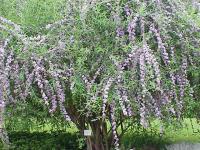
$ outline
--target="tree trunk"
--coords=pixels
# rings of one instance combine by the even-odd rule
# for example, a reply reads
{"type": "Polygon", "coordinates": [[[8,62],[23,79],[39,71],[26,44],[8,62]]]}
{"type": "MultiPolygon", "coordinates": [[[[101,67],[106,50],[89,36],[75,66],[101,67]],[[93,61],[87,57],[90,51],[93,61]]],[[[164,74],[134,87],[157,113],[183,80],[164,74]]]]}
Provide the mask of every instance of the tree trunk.
{"type": "Polygon", "coordinates": [[[69,115],[73,123],[75,123],[81,134],[82,135],[84,136],[84,130],[89,129],[89,127],[86,128],[86,125],[91,127],[92,132],[92,136],[91,137],[87,137],[86,141],[87,145],[87,150],[110,150],[111,148],[112,140],[112,136],[107,130],[107,126],[106,122],[101,120],[92,121],[91,122],[92,118],[88,118],[85,116],[81,116],[74,105],[69,105],[71,106],[67,108],[68,112],[69,115]]]}
{"type": "Polygon", "coordinates": [[[92,130],[93,135],[89,138],[90,143],[89,141],[87,144],[88,150],[109,150],[110,148],[111,143],[110,136],[106,135],[108,134],[107,132],[106,125],[105,121],[103,124],[102,122],[98,120],[99,121],[91,122],[90,121],[90,125],[92,130]]]}

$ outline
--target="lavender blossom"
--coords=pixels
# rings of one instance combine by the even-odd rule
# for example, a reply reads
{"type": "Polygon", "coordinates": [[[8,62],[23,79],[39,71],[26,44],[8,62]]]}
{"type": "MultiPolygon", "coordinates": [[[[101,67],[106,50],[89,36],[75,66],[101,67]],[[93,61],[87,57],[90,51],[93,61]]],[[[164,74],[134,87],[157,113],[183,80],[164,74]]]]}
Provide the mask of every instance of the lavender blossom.
{"type": "Polygon", "coordinates": [[[49,101],[44,89],[45,89],[44,85],[44,81],[42,75],[43,73],[44,75],[44,70],[45,70],[41,63],[41,59],[39,59],[38,62],[37,62],[33,60],[33,64],[35,73],[35,79],[39,88],[43,99],[46,105],[49,105],[49,101]]]}
{"type": "Polygon", "coordinates": [[[0,20],[4,23],[14,27],[17,31],[20,31],[20,26],[9,20],[1,16],[0,15],[0,20]]]}
{"type": "Polygon", "coordinates": [[[144,59],[145,61],[144,53],[141,53],[139,60],[140,70],[140,83],[142,87],[143,91],[146,91],[146,85],[145,81],[146,71],[145,67],[145,63],[144,59]]]}
{"type": "Polygon", "coordinates": [[[122,92],[118,89],[117,88],[117,93],[119,97],[119,103],[122,109],[123,114],[126,116],[128,115],[128,113],[125,106],[124,101],[124,99],[122,97],[122,92]]]}
{"type": "Polygon", "coordinates": [[[138,16],[135,16],[133,20],[132,19],[128,25],[128,26],[129,40],[133,42],[134,42],[135,38],[135,34],[136,26],[138,24],[136,24],[138,20],[138,16]]]}
{"type": "Polygon", "coordinates": [[[24,93],[25,99],[30,93],[29,91],[31,86],[32,85],[35,74],[35,73],[34,69],[30,74],[28,70],[26,70],[25,73],[26,78],[25,89],[24,93]]]}
{"type": "Polygon", "coordinates": [[[20,68],[19,63],[16,61],[14,61],[12,67],[12,76],[14,80],[14,90],[15,98],[22,99],[24,100],[25,99],[22,87],[23,83],[21,81],[20,76],[19,76],[21,71],[20,68]]]}
{"type": "Polygon", "coordinates": [[[183,100],[185,89],[184,88],[185,84],[182,77],[179,75],[176,76],[177,80],[180,90],[180,97],[178,102],[177,100],[177,105],[178,111],[177,112],[178,118],[180,118],[181,112],[183,106],[182,103],[183,105],[183,100]]]}
{"type": "Polygon", "coordinates": [[[4,59],[5,51],[3,43],[0,43],[0,108],[4,108],[5,104],[4,102],[5,100],[5,93],[4,95],[5,91],[5,87],[4,89],[5,81],[5,77],[4,68],[5,70],[4,65],[4,59]]]}
{"type": "Polygon", "coordinates": [[[161,55],[166,66],[168,66],[170,63],[169,57],[164,44],[161,38],[161,36],[159,32],[155,27],[153,24],[150,28],[151,32],[153,32],[154,33],[156,38],[157,38],[158,46],[158,47],[161,51],[161,55]]]}
{"type": "Polygon", "coordinates": [[[140,124],[145,128],[146,128],[148,127],[148,123],[146,119],[146,107],[144,103],[142,101],[141,105],[143,106],[141,106],[139,111],[140,113],[140,124]]]}
{"type": "Polygon", "coordinates": [[[184,89],[187,83],[187,74],[186,70],[187,66],[187,58],[185,57],[183,57],[182,61],[181,70],[182,74],[181,72],[182,77],[181,78],[179,74],[178,78],[178,82],[180,87],[180,99],[183,99],[184,95],[184,91],[186,91],[184,89]]]}
{"type": "Polygon", "coordinates": [[[6,94],[9,101],[12,102],[14,101],[13,97],[10,90],[10,83],[9,78],[10,74],[9,76],[11,69],[11,65],[14,59],[13,58],[13,53],[12,52],[8,55],[7,59],[4,69],[5,69],[4,74],[4,85],[6,90],[6,94]]]}
{"type": "Polygon", "coordinates": [[[8,75],[11,70],[11,65],[14,60],[12,51],[8,56],[7,59],[5,66],[5,70],[8,75]]]}
{"type": "Polygon", "coordinates": [[[51,108],[49,110],[50,113],[52,113],[56,111],[57,106],[56,95],[53,89],[49,83],[48,80],[45,80],[44,83],[44,88],[48,97],[51,101],[51,108]]]}
{"type": "Polygon", "coordinates": [[[124,70],[125,67],[129,66],[130,62],[131,63],[135,64],[136,62],[136,60],[135,60],[137,56],[138,50],[137,51],[134,47],[133,49],[128,55],[126,59],[122,62],[120,66],[118,65],[117,65],[120,70],[124,70]]]}
{"type": "Polygon", "coordinates": [[[90,84],[88,78],[84,75],[82,75],[82,78],[86,86],[87,91],[91,90],[90,89],[90,84]]]}
{"type": "Polygon", "coordinates": [[[174,47],[171,47],[170,49],[170,53],[171,59],[174,63],[176,62],[175,53],[174,47]]]}
{"type": "Polygon", "coordinates": [[[103,100],[102,113],[102,117],[105,118],[106,116],[105,112],[106,110],[106,105],[108,97],[108,93],[114,80],[113,78],[109,78],[104,87],[103,92],[103,100]]]}
{"type": "Polygon", "coordinates": [[[117,37],[123,37],[125,33],[124,32],[123,28],[119,27],[118,27],[116,31],[117,35],[117,37]]]}
{"type": "Polygon", "coordinates": [[[117,66],[118,76],[117,74],[116,82],[118,87],[116,87],[116,90],[119,97],[119,102],[122,109],[124,115],[127,116],[132,116],[132,111],[131,107],[130,102],[128,99],[127,93],[122,87],[121,89],[123,82],[124,82],[122,78],[123,72],[124,67],[129,65],[129,60],[130,62],[133,57],[135,55],[131,53],[130,55],[129,53],[127,60],[126,58],[122,65],[116,62],[117,61],[112,58],[111,58],[116,66],[117,66]]]}
{"type": "MultiPolygon", "coordinates": [[[[71,121],[71,120],[66,110],[64,105],[65,99],[65,94],[63,89],[61,83],[57,77],[58,76],[54,76],[55,80],[56,94],[59,100],[58,103],[59,101],[59,105],[61,113],[64,115],[65,120],[70,121],[71,121]]],[[[55,107],[54,105],[53,107],[55,107]]]]}
{"type": "MultiPolygon", "coordinates": [[[[51,95],[51,107],[49,111],[50,113],[52,113],[56,111],[56,108],[57,108],[57,101],[56,101],[56,95],[54,93],[52,93],[52,95],[51,95]]],[[[53,91],[52,91],[53,92],[53,91]]]]}
{"type": "Polygon", "coordinates": [[[157,89],[161,90],[161,75],[159,67],[159,64],[157,60],[156,59],[156,58],[151,51],[151,50],[147,44],[146,42],[143,46],[143,48],[145,59],[148,65],[152,66],[152,68],[153,68],[156,80],[156,83],[157,89]]]}
{"type": "Polygon", "coordinates": [[[131,16],[132,12],[132,11],[127,4],[126,6],[125,4],[124,10],[127,16],[131,16]]]}
{"type": "Polygon", "coordinates": [[[91,90],[91,88],[94,83],[96,79],[100,74],[103,68],[101,65],[97,70],[93,76],[92,80],[89,81],[89,87],[91,90]]]}
{"type": "Polygon", "coordinates": [[[126,105],[127,113],[127,114],[129,117],[133,115],[132,108],[131,109],[131,104],[130,100],[129,100],[127,95],[127,91],[123,90],[122,93],[122,98],[126,105]]]}
{"type": "Polygon", "coordinates": [[[112,133],[113,131],[114,142],[115,150],[119,150],[119,139],[117,133],[117,125],[115,119],[115,104],[113,101],[110,105],[110,109],[111,119],[112,133]]]}

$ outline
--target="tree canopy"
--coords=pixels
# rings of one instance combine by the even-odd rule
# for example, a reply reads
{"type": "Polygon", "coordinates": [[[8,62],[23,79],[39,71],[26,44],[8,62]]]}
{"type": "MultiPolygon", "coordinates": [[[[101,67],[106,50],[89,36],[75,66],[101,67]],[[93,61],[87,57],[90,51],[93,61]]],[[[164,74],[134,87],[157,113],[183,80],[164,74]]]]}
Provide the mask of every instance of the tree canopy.
{"type": "MultiPolygon", "coordinates": [[[[200,24],[198,8],[186,1],[173,0],[115,1],[69,1],[63,2],[62,19],[51,23],[45,21],[37,24],[37,28],[29,24],[18,24],[6,18],[6,16],[0,16],[1,41],[0,48],[0,98],[1,108],[14,104],[20,101],[28,102],[32,99],[39,99],[41,103],[45,105],[50,114],[56,113],[62,115],[68,121],[74,122],[82,133],[89,125],[93,132],[94,136],[92,140],[94,149],[110,149],[111,142],[114,145],[115,149],[119,149],[119,139],[126,131],[130,124],[122,124],[132,120],[139,119],[141,125],[146,128],[149,126],[148,119],[155,118],[162,120],[176,117],[180,120],[182,112],[184,114],[185,104],[190,101],[198,100],[199,82],[199,54],[200,24]]],[[[24,0],[24,6],[19,7],[23,13],[26,4],[24,0]]]]}

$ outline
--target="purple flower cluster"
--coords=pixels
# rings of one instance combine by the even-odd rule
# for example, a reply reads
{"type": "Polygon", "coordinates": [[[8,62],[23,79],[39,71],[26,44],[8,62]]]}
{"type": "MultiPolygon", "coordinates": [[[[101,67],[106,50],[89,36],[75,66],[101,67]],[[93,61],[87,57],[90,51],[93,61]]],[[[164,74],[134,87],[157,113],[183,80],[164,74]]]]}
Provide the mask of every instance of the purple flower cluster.
{"type": "Polygon", "coordinates": [[[0,20],[5,24],[7,24],[14,27],[18,32],[20,30],[20,26],[9,20],[1,16],[0,15],[0,20]]]}
{"type": "Polygon", "coordinates": [[[51,105],[52,105],[49,111],[51,113],[55,112],[57,107],[56,94],[53,93],[55,92],[51,89],[49,90],[52,92],[51,95],[51,105]]]}
{"type": "MultiPolygon", "coordinates": [[[[58,78],[56,78],[55,85],[56,89],[56,93],[59,100],[59,105],[61,113],[65,116],[64,117],[67,121],[71,121],[71,120],[66,110],[64,105],[65,101],[65,93],[62,87],[61,83],[58,78]]],[[[53,107],[55,107],[54,105],[53,107]]]]}
{"type": "Polygon", "coordinates": [[[11,52],[10,52],[7,57],[6,64],[5,62],[5,66],[4,70],[5,68],[4,75],[4,83],[6,84],[4,84],[6,91],[7,97],[10,102],[13,102],[13,97],[11,93],[10,86],[10,82],[9,77],[12,67],[11,68],[12,64],[13,60],[14,61],[13,57],[13,53],[11,52]]]}
{"type": "Polygon", "coordinates": [[[131,16],[132,12],[132,11],[127,4],[126,6],[125,4],[124,10],[127,16],[131,16]]]}
{"type": "Polygon", "coordinates": [[[89,91],[90,87],[90,83],[89,82],[88,77],[87,77],[84,75],[82,75],[82,79],[84,82],[86,86],[87,91],[89,91]]]}
{"type": "Polygon", "coordinates": [[[114,142],[115,150],[119,150],[119,139],[117,133],[117,124],[115,120],[115,105],[114,100],[110,105],[110,109],[111,121],[112,131],[114,139],[114,142]]]}
{"type": "MultiPolygon", "coordinates": [[[[23,41],[22,42],[25,46],[26,47],[28,46],[28,42],[29,42],[24,33],[22,32],[21,27],[10,20],[7,19],[1,16],[0,17],[0,21],[4,24],[6,25],[4,25],[0,24],[0,28],[3,30],[7,31],[8,32],[19,39],[19,40],[23,41]],[[12,27],[14,29],[10,29],[8,26],[7,28],[7,25],[12,27]]],[[[24,49],[26,49],[25,47],[24,49]]]]}
{"type": "Polygon", "coordinates": [[[180,75],[176,75],[177,81],[180,88],[180,97],[178,102],[177,100],[177,107],[178,111],[177,112],[178,118],[180,118],[181,112],[181,110],[183,106],[182,106],[184,91],[184,86],[185,84],[181,81],[183,81],[180,75]]]}
{"type": "Polygon", "coordinates": [[[102,113],[102,117],[105,118],[106,116],[106,104],[108,100],[108,96],[109,92],[110,89],[112,84],[113,84],[114,79],[113,78],[109,78],[106,83],[103,89],[103,100],[102,113]]]}
{"type": "Polygon", "coordinates": [[[175,63],[176,62],[175,53],[175,48],[173,47],[170,48],[170,52],[171,60],[175,63]]]}
{"type": "Polygon", "coordinates": [[[48,97],[51,101],[51,108],[49,108],[49,112],[52,113],[56,111],[57,106],[56,95],[53,88],[50,84],[48,80],[44,80],[44,88],[48,97]]]}
{"type": "Polygon", "coordinates": [[[118,88],[117,91],[118,96],[119,94],[119,103],[121,107],[122,111],[125,116],[128,116],[128,111],[127,113],[126,107],[124,103],[125,103],[124,98],[123,96],[122,98],[122,90],[121,92],[118,88]]]}
{"type": "Polygon", "coordinates": [[[129,63],[132,59],[134,55],[135,54],[129,54],[127,59],[125,59],[121,64],[117,63],[117,61],[112,58],[111,58],[114,64],[116,65],[118,74],[117,75],[117,76],[114,81],[115,81],[117,86],[116,85],[115,89],[119,98],[119,103],[123,112],[124,115],[127,116],[132,116],[133,113],[132,112],[131,105],[127,95],[127,91],[123,88],[124,82],[122,77],[124,72],[123,71],[124,68],[129,65],[129,63]]]}
{"type": "Polygon", "coordinates": [[[117,37],[123,37],[125,33],[123,29],[124,28],[118,27],[116,31],[117,35],[117,37]]]}
{"type": "Polygon", "coordinates": [[[134,42],[135,38],[135,32],[138,19],[138,16],[136,16],[133,18],[134,19],[130,21],[128,25],[128,29],[127,30],[129,34],[129,40],[132,42],[134,42]]]}
{"type": "Polygon", "coordinates": [[[122,76],[123,70],[122,72],[121,68],[118,69],[120,69],[119,73],[117,77],[117,81],[116,79],[117,85],[120,86],[116,88],[117,94],[119,97],[119,103],[123,112],[124,115],[127,116],[132,116],[133,113],[132,112],[131,105],[127,95],[127,91],[123,88],[122,89],[123,83],[122,76]]]}
{"type": "Polygon", "coordinates": [[[4,62],[5,48],[5,43],[0,43],[0,108],[2,108],[2,110],[5,106],[5,101],[4,103],[5,99],[5,92],[6,94],[5,87],[5,83],[6,85],[5,80],[5,74],[4,70],[5,70],[4,66],[4,62]]]}
{"type": "Polygon", "coordinates": [[[140,82],[143,92],[147,91],[146,90],[146,85],[145,78],[146,74],[145,59],[143,51],[140,55],[139,61],[140,69],[140,82]]]}
{"type": "Polygon", "coordinates": [[[137,62],[137,58],[140,52],[138,49],[134,48],[133,49],[127,56],[124,61],[119,64],[121,65],[116,65],[118,69],[118,71],[119,69],[121,73],[119,74],[122,74],[124,69],[126,68],[124,67],[127,67],[131,64],[129,63],[136,64],[137,62]]]}
{"type": "Polygon", "coordinates": [[[53,69],[50,73],[55,82],[55,94],[54,92],[52,88],[51,88],[49,84],[47,84],[45,85],[49,87],[49,94],[51,98],[51,104],[52,106],[49,111],[51,112],[49,113],[53,113],[56,109],[57,107],[57,103],[56,98],[58,98],[58,102],[61,113],[64,117],[66,121],[71,121],[71,119],[67,112],[67,111],[64,104],[65,102],[65,93],[64,86],[63,86],[61,81],[60,80],[61,75],[58,70],[57,68],[56,70],[51,62],[49,62],[50,68],[53,69]]]}
{"type": "MultiPolygon", "coordinates": [[[[5,144],[9,145],[9,139],[6,131],[3,126],[4,124],[4,118],[5,108],[7,104],[7,102],[6,100],[11,96],[9,83],[8,76],[8,72],[9,74],[8,68],[6,71],[5,67],[6,65],[4,63],[5,51],[7,44],[7,42],[3,43],[0,42],[0,127],[1,125],[0,131],[1,135],[1,139],[4,145],[5,144]]],[[[7,62],[6,64],[8,64],[7,62]]]]}
{"type": "Polygon", "coordinates": [[[187,84],[188,80],[187,82],[187,72],[186,70],[188,65],[187,62],[187,56],[186,58],[183,54],[182,59],[181,70],[181,74],[177,75],[177,81],[180,88],[180,96],[179,94],[180,98],[178,103],[178,107],[181,112],[183,105],[183,101],[185,93],[185,88],[187,84]]]}
{"type": "Polygon", "coordinates": [[[162,40],[161,36],[159,32],[155,27],[153,23],[150,28],[151,32],[154,33],[158,43],[158,47],[161,51],[161,55],[166,66],[169,65],[170,62],[168,54],[164,44],[162,40]]]}
{"type": "Polygon", "coordinates": [[[101,65],[100,67],[97,68],[99,69],[97,69],[89,83],[89,88],[91,89],[92,86],[95,82],[96,78],[100,75],[103,68],[101,65]]]}
{"type": "Polygon", "coordinates": [[[122,101],[124,101],[126,105],[127,113],[127,114],[129,117],[133,115],[132,108],[131,107],[131,103],[129,99],[128,98],[127,91],[123,90],[122,91],[122,101]]]}
{"type": "MultiPolygon", "coordinates": [[[[170,93],[170,98],[168,100],[168,104],[171,104],[171,98],[172,100],[173,98],[178,105],[178,100],[176,90],[176,78],[173,72],[171,72],[169,73],[170,77],[170,78],[172,82],[172,87],[170,93]]],[[[173,113],[174,115],[174,111],[171,111],[173,113]]],[[[172,110],[172,108],[170,109],[172,110]]]]}
{"type": "Polygon", "coordinates": [[[157,62],[156,58],[151,51],[151,50],[147,44],[146,42],[143,46],[143,48],[145,59],[148,65],[152,66],[152,68],[153,68],[156,80],[156,83],[157,89],[161,90],[161,76],[159,67],[159,63],[157,62]]]}
{"type": "Polygon", "coordinates": [[[43,76],[41,75],[43,75],[45,70],[42,64],[42,60],[40,59],[38,59],[36,63],[36,60],[33,60],[33,65],[35,73],[35,79],[39,88],[43,99],[45,104],[48,105],[49,105],[49,101],[47,96],[45,92],[44,81],[43,76]]]}
{"type": "Polygon", "coordinates": [[[23,91],[22,86],[23,84],[20,78],[21,69],[20,68],[19,64],[16,60],[13,62],[12,69],[12,75],[14,82],[14,90],[15,98],[19,99],[23,99],[24,101],[24,98],[25,100],[23,91]]]}
{"type": "Polygon", "coordinates": [[[139,107],[140,117],[140,124],[145,128],[149,127],[148,126],[148,123],[146,117],[147,114],[145,113],[147,113],[145,103],[143,101],[144,97],[142,95],[143,98],[138,100],[142,101],[141,104],[140,109],[139,107]]]}
{"type": "Polygon", "coordinates": [[[8,75],[11,70],[11,66],[13,61],[14,61],[13,54],[12,52],[8,55],[5,67],[5,70],[7,74],[8,75]]]}
{"type": "Polygon", "coordinates": [[[25,98],[32,93],[29,92],[31,85],[32,85],[35,74],[34,70],[33,69],[31,73],[27,70],[29,69],[26,69],[25,74],[26,78],[25,89],[24,94],[25,98]]]}

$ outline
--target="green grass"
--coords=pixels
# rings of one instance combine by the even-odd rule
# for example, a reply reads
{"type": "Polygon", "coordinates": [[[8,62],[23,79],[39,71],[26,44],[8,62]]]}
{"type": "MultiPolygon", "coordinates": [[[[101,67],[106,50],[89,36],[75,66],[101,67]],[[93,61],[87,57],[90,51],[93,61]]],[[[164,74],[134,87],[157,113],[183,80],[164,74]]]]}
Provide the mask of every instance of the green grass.
{"type": "MultiPolygon", "coordinates": [[[[200,134],[198,134],[198,133],[200,129],[200,124],[198,124],[197,119],[191,118],[193,119],[187,118],[185,118],[182,123],[182,124],[177,123],[169,124],[164,124],[164,131],[163,138],[167,138],[170,139],[171,142],[188,141],[195,142],[200,142],[200,134]]],[[[47,132],[56,131],[60,128],[54,128],[51,123],[46,122],[44,125],[40,126],[39,126],[37,122],[36,122],[32,124],[32,129],[31,127],[30,132],[47,132]]],[[[160,122],[157,120],[155,120],[151,122],[151,128],[147,129],[146,128],[145,132],[149,133],[153,132],[156,134],[161,134],[159,133],[160,127],[160,122]]],[[[75,125],[76,124],[71,123],[63,127],[59,129],[63,130],[64,132],[64,130],[69,133],[74,133],[78,132],[78,130],[75,125]]],[[[139,130],[135,132],[137,132],[144,131],[144,128],[137,128],[131,127],[130,132],[127,133],[129,134],[134,132],[136,131],[134,130],[139,130]]]]}
{"type": "MultiPolygon", "coordinates": [[[[181,125],[178,121],[174,120],[170,123],[172,124],[168,123],[163,124],[164,128],[164,138],[168,138],[172,143],[174,143],[182,141],[196,142],[200,142],[200,133],[199,135],[200,129],[200,125],[197,121],[197,119],[193,118],[185,118],[181,121],[181,125]]],[[[160,127],[160,122],[158,120],[154,120],[156,121],[151,122],[152,128],[159,133],[160,127]]]]}
{"type": "Polygon", "coordinates": [[[169,144],[181,142],[189,142],[196,143],[200,142],[200,136],[199,132],[197,132],[200,128],[200,124],[198,124],[196,119],[192,118],[193,119],[186,118],[182,120],[182,124],[176,121],[172,122],[172,124],[167,123],[163,124],[164,128],[164,132],[161,136],[160,133],[160,127],[161,123],[157,120],[152,121],[151,124],[151,128],[145,129],[137,126],[130,129],[124,136],[122,140],[122,144],[124,144],[125,148],[126,149],[132,147],[142,148],[146,145],[152,145],[160,148],[167,144],[169,144]]]}
{"type": "Polygon", "coordinates": [[[23,30],[26,34],[27,35],[32,36],[39,33],[44,32],[43,30],[45,25],[56,21],[59,20],[65,16],[67,11],[66,10],[66,5],[65,0],[37,0],[27,0],[23,1],[17,0],[0,0],[1,5],[0,6],[0,16],[2,16],[20,25],[23,29],[23,30]]]}
{"type": "MultiPolygon", "coordinates": [[[[39,128],[34,128],[30,129],[30,132],[47,132],[60,130],[57,128],[53,128],[51,125],[51,124],[46,123],[46,124],[39,128]]],[[[77,133],[78,131],[78,130],[75,125],[76,124],[71,123],[70,124],[65,126],[64,129],[65,132],[70,133],[77,133]]],[[[37,126],[37,122],[34,126],[36,127],[37,126]]]]}
{"type": "Polygon", "coordinates": [[[198,124],[196,119],[191,119],[185,118],[182,126],[176,126],[178,127],[170,126],[166,129],[166,134],[165,136],[171,140],[169,141],[172,141],[174,143],[182,141],[195,142],[200,142],[200,124],[198,124]]]}
{"type": "MultiPolygon", "coordinates": [[[[176,143],[185,141],[190,142],[200,142],[200,134],[197,132],[200,128],[200,124],[198,124],[196,119],[184,118],[181,125],[179,123],[175,121],[171,124],[164,124],[165,128],[164,133],[161,138],[160,135],[160,122],[157,120],[151,122],[151,128],[147,129],[139,128],[131,128],[129,132],[125,135],[122,141],[122,144],[127,145],[134,145],[140,147],[147,144],[153,145],[162,146],[166,144],[176,143]]],[[[69,133],[75,133],[79,132],[75,125],[71,123],[69,126],[66,126],[66,132],[69,133]]],[[[40,131],[44,131],[47,132],[51,130],[52,130],[52,128],[50,124],[45,124],[45,127],[40,131]]],[[[37,129],[33,129],[32,132],[36,132],[39,130],[37,129]]],[[[37,126],[37,124],[34,125],[37,126]]]]}

